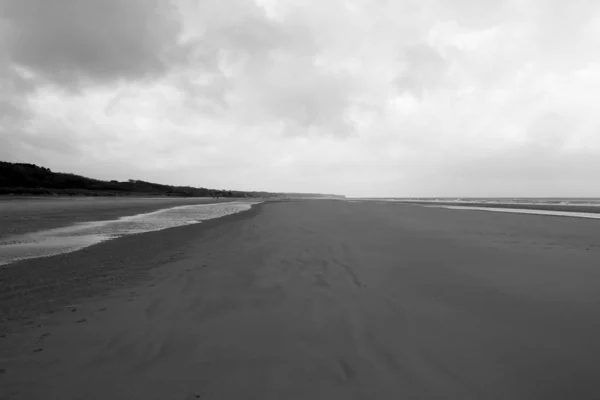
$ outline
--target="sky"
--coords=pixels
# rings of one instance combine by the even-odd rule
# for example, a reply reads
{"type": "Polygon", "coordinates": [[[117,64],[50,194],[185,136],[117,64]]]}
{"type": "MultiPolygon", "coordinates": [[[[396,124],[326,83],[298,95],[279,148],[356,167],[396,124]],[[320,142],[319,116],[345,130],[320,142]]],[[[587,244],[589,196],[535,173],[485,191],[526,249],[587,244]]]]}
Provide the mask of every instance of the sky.
{"type": "Polygon", "coordinates": [[[138,179],[162,183],[227,189],[333,193],[351,196],[409,197],[414,196],[600,196],[600,2],[591,0],[181,0],[0,0],[0,160],[31,163],[101,179],[138,179]]]}

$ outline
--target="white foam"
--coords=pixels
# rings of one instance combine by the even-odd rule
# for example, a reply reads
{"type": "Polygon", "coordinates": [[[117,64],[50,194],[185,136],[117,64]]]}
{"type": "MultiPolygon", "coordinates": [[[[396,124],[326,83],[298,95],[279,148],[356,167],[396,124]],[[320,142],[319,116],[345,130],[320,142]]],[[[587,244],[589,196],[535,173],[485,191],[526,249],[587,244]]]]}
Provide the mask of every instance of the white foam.
{"type": "Polygon", "coordinates": [[[485,207],[463,206],[449,206],[437,205],[435,206],[426,206],[428,207],[443,208],[457,210],[475,210],[480,211],[501,212],[510,213],[531,214],[540,215],[561,216],[582,218],[595,219],[600,219],[600,213],[573,212],[569,211],[557,211],[547,210],[529,209],[507,208],[485,207]]]}
{"type": "Polygon", "coordinates": [[[71,252],[108,240],[131,234],[155,231],[180,226],[198,223],[202,221],[221,217],[249,209],[255,202],[242,202],[189,205],[170,208],[148,213],[122,217],[116,220],[85,222],[65,227],[10,237],[0,241],[0,265],[5,265],[18,260],[51,256],[71,252]]]}

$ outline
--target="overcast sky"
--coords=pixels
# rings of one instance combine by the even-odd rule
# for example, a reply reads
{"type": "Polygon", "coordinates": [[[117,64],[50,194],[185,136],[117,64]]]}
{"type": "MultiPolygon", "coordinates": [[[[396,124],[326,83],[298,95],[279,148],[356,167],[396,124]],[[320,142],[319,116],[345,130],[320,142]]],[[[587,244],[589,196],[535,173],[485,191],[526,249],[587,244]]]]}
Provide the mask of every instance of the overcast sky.
{"type": "Polygon", "coordinates": [[[165,183],[247,190],[327,192],[358,196],[600,196],[600,1],[588,0],[183,0],[169,4],[164,0],[0,0],[0,160],[32,163],[102,179],[140,179],[165,183]]]}

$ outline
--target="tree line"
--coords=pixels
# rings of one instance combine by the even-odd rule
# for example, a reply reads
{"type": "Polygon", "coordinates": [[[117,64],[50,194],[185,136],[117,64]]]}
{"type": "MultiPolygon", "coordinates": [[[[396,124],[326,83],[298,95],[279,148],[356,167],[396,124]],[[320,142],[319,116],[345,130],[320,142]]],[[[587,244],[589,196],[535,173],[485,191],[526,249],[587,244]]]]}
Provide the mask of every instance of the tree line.
{"type": "Polygon", "coordinates": [[[110,195],[114,196],[135,195],[157,195],[187,197],[278,197],[283,194],[257,191],[241,191],[165,185],[132,179],[125,181],[112,180],[108,181],[93,179],[69,173],[53,172],[48,168],[26,163],[13,163],[0,161],[0,194],[67,195],[82,195],[103,196],[110,195]]]}

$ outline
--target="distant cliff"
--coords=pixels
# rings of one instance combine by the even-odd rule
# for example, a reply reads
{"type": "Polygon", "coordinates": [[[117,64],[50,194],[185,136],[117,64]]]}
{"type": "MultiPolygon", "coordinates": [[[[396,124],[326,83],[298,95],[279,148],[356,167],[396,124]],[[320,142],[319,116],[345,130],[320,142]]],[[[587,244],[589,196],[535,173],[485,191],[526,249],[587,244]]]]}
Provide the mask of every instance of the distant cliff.
{"type": "Polygon", "coordinates": [[[307,193],[284,193],[285,196],[291,198],[324,198],[339,199],[343,199],[346,197],[342,195],[329,194],[307,193]]]}
{"type": "Polygon", "coordinates": [[[50,169],[32,164],[4,162],[0,161],[0,194],[27,195],[72,195],[95,196],[148,196],[207,197],[266,197],[275,198],[296,197],[322,197],[327,195],[289,194],[258,191],[242,191],[165,185],[132,179],[120,182],[115,180],[107,181],[93,179],[73,174],[52,172],[50,169]]]}

